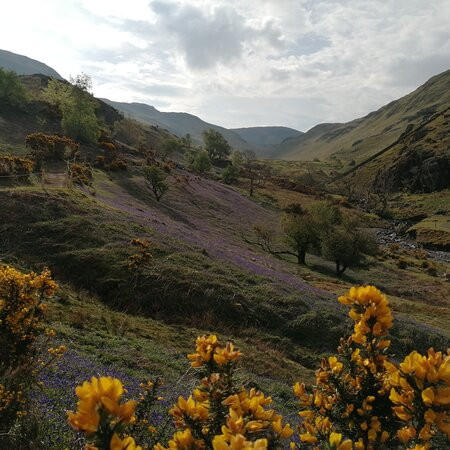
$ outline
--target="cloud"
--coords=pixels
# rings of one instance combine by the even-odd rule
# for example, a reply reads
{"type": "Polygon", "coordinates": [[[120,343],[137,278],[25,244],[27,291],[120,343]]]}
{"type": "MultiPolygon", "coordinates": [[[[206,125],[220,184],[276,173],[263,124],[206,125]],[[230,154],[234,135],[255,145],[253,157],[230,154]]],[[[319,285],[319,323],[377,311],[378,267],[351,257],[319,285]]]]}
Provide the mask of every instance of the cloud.
{"type": "Polygon", "coordinates": [[[156,25],[172,39],[176,48],[180,51],[189,67],[193,69],[208,69],[220,64],[227,64],[241,58],[245,50],[250,51],[249,45],[258,40],[264,40],[267,45],[275,46],[279,45],[280,33],[271,21],[266,21],[260,28],[250,25],[243,16],[231,7],[223,5],[214,7],[210,10],[206,7],[201,8],[187,4],[156,0],[150,4],[157,17],[156,25]]]}
{"type": "Polygon", "coordinates": [[[92,75],[95,94],[115,100],[145,102],[165,110],[186,111],[200,116],[207,121],[230,127],[277,124],[305,130],[319,122],[347,121],[363,115],[409,92],[433,75],[450,67],[450,2],[446,0],[367,0],[363,1],[337,0],[152,0],[134,0],[128,3],[121,0],[43,0],[39,2],[15,0],[2,13],[0,20],[0,40],[10,50],[42,61],[53,67],[65,77],[84,71],[92,75]]]}

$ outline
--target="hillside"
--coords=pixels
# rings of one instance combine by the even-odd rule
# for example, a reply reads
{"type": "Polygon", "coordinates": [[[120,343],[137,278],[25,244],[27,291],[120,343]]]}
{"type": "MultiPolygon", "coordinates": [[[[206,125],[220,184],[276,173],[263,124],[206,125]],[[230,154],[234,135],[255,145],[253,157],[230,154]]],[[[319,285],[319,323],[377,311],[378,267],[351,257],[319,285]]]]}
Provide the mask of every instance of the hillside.
{"type": "Polygon", "coordinates": [[[194,115],[182,112],[161,112],[152,106],[141,103],[131,103],[117,102],[106,99],[102,100],[128,116],[144,123],[158,126],[180,137],[190,134],[193,140],[197,144],[202,143],[202,132],[210,128],[220,132],[227,140],[231,146],[237,149],[243,150],[252,148],[252,146],[236,133],[231,130],[212,124],[206,122],[194,115]]]}
{"type": "Polygon", "coordinates": [[[13,71],[20,75],[25,75],[42,74],[53,78],[62,79],[62,77],[52,68],[43,63],[25,56],[16,54],[5,50],[0,50],[0,66],[8,70],[13,71]]]}
{"type": "Polygon", "coordinates": [[[350,161],[361,162],[398,139],[407,129],[418,125],[436,112],[444,110],[450,106],[450,70],[433,77],[424,84],[411,93],[363,117],[347,123],[323,124],[317,125],[301,136],[286,139],[277,149],[277,157],[292,160],[311,160],[315,158],[332,158],[340,159],[345,165],[350,161]]]}
{"type": "Polygon", "coordinates": [[[303,132],[290,128],[281,126],[268,126],[264,127],[251,127],[230,129],[235,132],[254,148],[258,149],[258,155],[269,157],[276,157],[278,156],[273,154],[274,148],[286,139],[296,137],[303,134],[303,132]]]}

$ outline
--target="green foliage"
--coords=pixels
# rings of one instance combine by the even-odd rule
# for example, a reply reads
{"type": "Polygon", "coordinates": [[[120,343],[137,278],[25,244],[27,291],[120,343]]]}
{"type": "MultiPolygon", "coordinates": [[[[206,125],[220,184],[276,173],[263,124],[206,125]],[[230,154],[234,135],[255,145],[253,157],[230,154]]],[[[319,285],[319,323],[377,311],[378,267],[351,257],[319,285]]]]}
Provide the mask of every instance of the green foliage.
{"type": "Polygon", "coordinates": [[[238,150],[234,150],[231,154],[231,159],[232,165],[236,167],[236,168],[240,168],[244,162],[245,160],[245,158],[242,152],[238,150]]]}
{"type": "Polygon", "coordinates": [[[327,232],[323,234],[321,241],[321,253],[323,257],[336,263],[336,272],[338,276],[341,276],[347,267],[358,267],[365,261],[365,255],[372,255],[376,253],[377,249],[376,243],[372,235],[358,229],[356,224],[350,221],[345,221],[342,225],[331,227],[327,232]]]}
{"type": "Polygon", "coordinates": [[[66,84],[56,80],[51,80],[43,95],[48,102],[58,107],[62,114],[62,118],[61,125],[65,133],[72,138],[87,143],[95,143],[100,135],[100,130],[98,121],[95,112],[98,105],[90,92],[92,86],[90,78],[86,75],[82,74],[71,80],[71,84],[66,84]]]}
{"type": "Polygon", "coordinates": [[[191,169],[195,171],[200,173],[204,173],[208,172],[211,168],[211,160],[208,153],[205,151],[199,151],[201,152],[196,152],[193,156],[191,161],[189,165],[191,169]]]}
{"type": "Polygon", "coordinates": [[[144,139],[143,132],[141,125],[136,121],[132,119],[128,118],[124,118],[114,122],[113,131],[113,136],[118,140],[128,145],[136,147],[140,145],[144,139]]]}
{"type": "Polygon", "coordinates": [[[173,153],[182,149],[182,144],[178,139],[174,138],[167,138],[163,140],[161,144],[158,152],[163,160],[164,160],[172,155],[173,153]]]}
{"type": "Polygon", "coordinates": [[[153,193],[157,201],[159,202],[164,194],[168,191],[168,186],[166,182],[167,174],[157,166],[152,165],[145,168],[145,177],[150,184],[153,193]]]}
{"type": "Polygon", "coordinates": [[[239,173],[239,169],[233,165],[228,165],[224,170],[222,174],[222,178],[223,182],[227,184],[231,184],[235,183],[238,179],[239,173]]]}
{"type": "Polygon", "coordinates": [[[0,103],[5,103],[10,106],[16,108],[20,108],[24,106],[28,101],[28,96],[25,88],[22,84],[18,75],[14,72],[5,70],[0,67],[0,103]]]}
{"type": "Polygon", "coordinates": [[[296,255],[299,264],[306,264],[306,252],[310,251],[310,249],[318,244],[319,240],[319,231],[313,216],[307,211],[302,211],[301,214],[287,214],[283,219],[283,230],[285,234],[285,241],[286,243],[296,255]]]}
{"type": "Polygon", "coordinates": [[[202,135],[205,149],[208,153],[211,160],[225,159],[229,155],[231,151],[231,147],[221,133],[213,129],[210,129],[203,132],[202,135]]]}

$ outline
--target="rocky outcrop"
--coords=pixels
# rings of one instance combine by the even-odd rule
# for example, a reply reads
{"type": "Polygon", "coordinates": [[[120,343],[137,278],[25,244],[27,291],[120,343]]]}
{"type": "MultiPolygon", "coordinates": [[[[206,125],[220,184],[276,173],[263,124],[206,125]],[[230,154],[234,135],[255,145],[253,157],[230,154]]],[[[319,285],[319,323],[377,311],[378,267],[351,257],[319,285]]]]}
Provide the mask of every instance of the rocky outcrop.
{"type": "Polygon", "coordinates": [[[430,150],[424,150],[420,148],[409,148],[405,147],[394,160],[391,166],[385,172],[384,176],[387,177],[389,186],[391,191],[407,190],[414,193],[425,192],[432,192],[441,190],[450,187],[450,160],[447,154],[437,154],[430,150]]]}

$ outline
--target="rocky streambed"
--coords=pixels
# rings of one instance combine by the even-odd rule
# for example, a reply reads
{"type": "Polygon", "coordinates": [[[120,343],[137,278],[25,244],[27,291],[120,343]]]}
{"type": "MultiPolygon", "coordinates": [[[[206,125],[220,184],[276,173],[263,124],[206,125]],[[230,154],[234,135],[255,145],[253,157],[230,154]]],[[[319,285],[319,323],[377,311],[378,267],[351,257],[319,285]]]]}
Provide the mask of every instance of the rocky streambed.
{"type": "Polygon", "coordinates": [[[412,225],[405,221],[390,221],[387,227],[377,229],[376,234],[376,239],[379,245],[397,244],[401,247],[407,249],[421,249],[427,253],[428,257],[433,260],[448,263],[450,264],[450,252],[443,250],[433,250],[425,248],[424,246],[408,236],[406,230],[412,225]]]}

